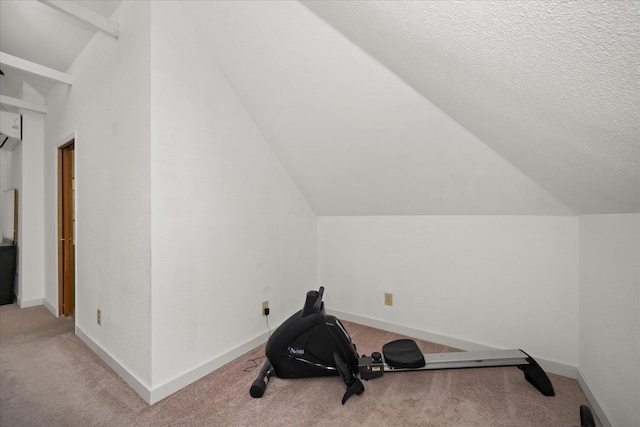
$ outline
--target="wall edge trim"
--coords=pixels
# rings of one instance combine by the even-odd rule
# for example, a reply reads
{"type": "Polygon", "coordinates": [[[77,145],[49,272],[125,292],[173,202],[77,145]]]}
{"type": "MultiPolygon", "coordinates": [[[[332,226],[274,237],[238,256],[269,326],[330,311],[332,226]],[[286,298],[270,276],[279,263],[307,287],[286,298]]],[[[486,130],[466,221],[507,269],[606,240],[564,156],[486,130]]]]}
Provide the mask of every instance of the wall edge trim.
{"type": "Polygon", "coordinates": [[[591,406],[592,410],[599,419],[604,427],[616,427],[614,423],[611,420],[608,413],[604,409],[599,400],[594,393],[590,384],[580,369],[578,369],[577,376],[577,380],[582,390],[586,396],[591,406]]]}
{"type": "Polygon", "coordinates": [[[37,306],[42,305],[44,304],[44,300],[43,298],[39,298],[27,300],[22,300],[19,296],[17,299],[18,304],[21,308],[25,308],[37,306]]]}
{"type": "Polygon", "coordinates": [[[183,388],[189,385],[220,368],[226,364],[254,349],[268,340],[269,333],[266,331],[238,346],[182,374],[155,387],[150,390],[150,400],[147,402],[152,405],[160,401],[183,388]]]}
{"type": "Polygon", "coordinates": [[[43,305],[56,317],[59,317],[58,311],[56,307],[48,301],[49,300],[45,298],[43,301],[43,305]]]}
{"type": "Polygon", "coordinates": [[[75,332],[77,336],[121,378],[146,402],[150,404],[151,400],[151,392],[148,386],[135,375],[132,373],[122,364],[112,356],[104,349],[91,337],[87,334],[76,324],[75,332]]]}

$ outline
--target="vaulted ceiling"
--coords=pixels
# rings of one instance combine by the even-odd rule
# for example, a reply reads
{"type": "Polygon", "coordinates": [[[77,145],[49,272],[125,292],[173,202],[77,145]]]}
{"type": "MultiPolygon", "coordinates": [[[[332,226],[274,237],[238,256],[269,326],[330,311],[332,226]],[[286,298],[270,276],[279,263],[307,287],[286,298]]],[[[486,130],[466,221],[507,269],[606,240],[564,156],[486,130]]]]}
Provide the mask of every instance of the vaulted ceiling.
{"type": "MultiPolygon", "coordinates": [[[[569,215],[587,213],[640,212],[640,14],[637,2],[612,0],[569,2],[524,1],[319,1],[281,2],[183,1],[178,4],[299,189],[318,215],[529,214],[569,215]]],[[[1,1],[0,50],[64,72],[96,32],[35,1],[1,1]]],[[[121,2],[80,2],[108,17],[121,2]]],[[[3,95],[18,96],[14,77],[8,73],[1,79],[3,95]]],[[[50,83],[32,80],[28,83],[46,98],[50,83]]]]}
{"type": "Polygon", "coordinates": [[[544,214],[639,212],[640,208],[640,112],[639,79],[640,19],[637,3],[621,1],[547,2],[533,1],[415,1],[307,1],[278,3],[182,2],[182,8],[256,122],[317,213],[330,215],[423,214],[544,214]]]}
{"type": "Polygon", "coordinates": [[[344,2],[304,1],[305,5],[445,112],[490,147],[576,212],[638,212],[640,203],[640,2],[611,0],[607,1],[554,2],[529,1],[399,2],[344,2]]]}
{"type": "MultiPolygon", "coordinates": [[[[0,5],[0,51],[37,64],[65,73],[76,58],[96,34],[96,30],[35,0],[1,0],[0,5]]],[[[40,97],[45,99],[55,84],[54,80],[48,79],[10,67],[2,66],[5,75],[0,78],[0,94],[12,97],[21,97],[24,82],[35,90],[40,97]]],[[[82,0],[77,3],[105,17],[109,17],[121,3],[121,0],[111,1],[82,0]]]]}

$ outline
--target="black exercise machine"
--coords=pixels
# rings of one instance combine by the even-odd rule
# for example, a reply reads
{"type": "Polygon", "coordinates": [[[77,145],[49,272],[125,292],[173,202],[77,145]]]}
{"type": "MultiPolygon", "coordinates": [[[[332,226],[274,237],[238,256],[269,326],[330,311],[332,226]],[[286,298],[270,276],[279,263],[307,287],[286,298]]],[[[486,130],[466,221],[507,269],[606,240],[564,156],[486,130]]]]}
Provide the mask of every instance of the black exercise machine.
{"type": "Polygon", "coordinates": [[[359,395],[364,391],[364,386],[357,375],[362,379],[369,380],[380,377],[385,373],[424,370],[515,366],[524,372],[525,379],[546,396],[555,396],[554,389],[546,374],[533,358],[520,349],[427,354],[423,354],[413,340],[403,339],[390,342],[383,346],[382,353],[374,352],[369,356],[359,356],[345,328],[336,317],[326,314],[322,300],[324,288],[320,287],[319,291],[311,291],[307,293],[303,309],[293,315],[274,331],[267,343],[265,352],[267,359],[258,376],[250,388],[251,397],[258,398],[263,395],[270,377],[274,375],[280,378],[302,378],[340,375],[346,385],[347,389],[342,399],[342,405],[354,394],[359,395]]]}
{"type": "Polygon", "coordinates": [[[594,417],[590,408],[586,405],[581,405],[579,409],[580,417],[581,424],[580,427],[596,427],[596,425],[594,417]]]}

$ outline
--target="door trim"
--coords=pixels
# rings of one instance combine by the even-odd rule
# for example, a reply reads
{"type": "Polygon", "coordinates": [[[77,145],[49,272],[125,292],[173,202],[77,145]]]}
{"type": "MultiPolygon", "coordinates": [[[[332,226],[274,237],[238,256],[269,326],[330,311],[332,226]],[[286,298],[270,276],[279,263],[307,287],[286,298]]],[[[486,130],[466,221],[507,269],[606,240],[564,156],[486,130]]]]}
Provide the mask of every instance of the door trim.
{"type": "Polygon", "coordinates": [[[73,145],[75,151],[75,139],[74,138],[56,148],[58,165],[57,178],[57,192],[58,210],[57,214],[58,230],[57,236],[58,258],[58,315],[67,316],[74,314],[75,280],[75,262],[74,245],[75,235],[68,239],[64,234],[65,228],[73,230],[74,202],[73,197],[64,197],[65,190],[73,192],[73,180],[75,166],[72,160],[74,156],[69,147],[73,145]],[[68,164],[71,159],[71,169],[65,168],[64,164],[68,164]],[[65,258],[65,253],[71,254],[65,258]]]}

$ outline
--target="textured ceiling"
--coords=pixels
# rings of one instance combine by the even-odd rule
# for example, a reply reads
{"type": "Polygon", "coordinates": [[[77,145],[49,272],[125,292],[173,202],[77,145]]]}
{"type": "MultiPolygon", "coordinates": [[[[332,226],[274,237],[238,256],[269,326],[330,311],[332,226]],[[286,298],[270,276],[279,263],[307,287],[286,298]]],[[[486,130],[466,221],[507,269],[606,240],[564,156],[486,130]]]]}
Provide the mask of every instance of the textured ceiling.
{"type": "MultiPolygon", "coordinates": [[[[610,0],[569,2],[513,1],[459,1],[179,2],[187,17],[304,196],[319,215],[450,214],[559,214],[638,212],[640,208],[640,15],[638,2],[610,0]]],[[[64,72],[96,33],[81,24],[33,0],[0,1],[0,50],[64,72]]],[[[19,98],[23,80],[45,97],[52,84],[7,68],[1,80],[0,93],[19,98]]],[[[84,5],[108,17],[121,1],[82,1],[84,5]]]]}
{"type": "Polygon", "coordinates": [[[614,0],[567,2],[536,1],[489,1],[363,2],[306,1],[302,3],[396,74],[502,156],[553,194],[577,213],[640,212],[640,2],[614,0]]]}
{"type": "Polygon", "coordinates": [[[185,14],[216,62],[224,72],[253,119],[317,214],[323,215],[516,214],[573,214],[572,210],[559,201],[369,55],[297,2],[197,2],[179,2],[185,14]]]}
{"type": "Polygon", "coordinates": [[[538,1],[398,2],[367,2],[324,1],[302,3],[338,32],[334,33],[299,10],[296,3],[254,3],[206,2],[182,7],[199,34],[282,161],[319,214],[541,213],[611,213],[640,211],[639,46],[638,3],[621,1],[547,2],[538,1]],[[540,186],[554,202],[545,200],[509,167],[540,186]],[[418,101],[404,83],[422,95],[418,101]]]}

